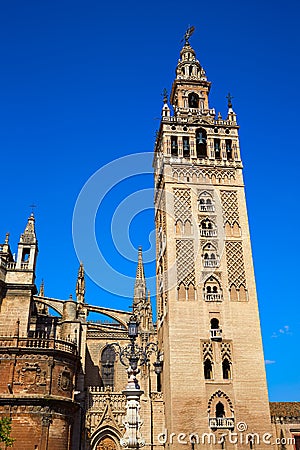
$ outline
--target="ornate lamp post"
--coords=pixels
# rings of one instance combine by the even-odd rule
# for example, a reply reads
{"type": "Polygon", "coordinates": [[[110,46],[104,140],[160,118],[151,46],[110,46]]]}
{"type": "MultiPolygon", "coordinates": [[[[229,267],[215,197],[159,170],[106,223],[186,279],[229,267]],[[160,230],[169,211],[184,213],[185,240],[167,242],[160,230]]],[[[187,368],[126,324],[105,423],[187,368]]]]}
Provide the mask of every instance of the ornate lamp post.
{"type": "Polygon", "coordinates": [[[145,347],[140,346],[135,342],[138,335],[138,331],[139,323],[135,316],[131,316],[128,325],[128,336],[132,342],[123,348],[117,343],[110,344],[114,348],[119,357],[122,364],[127,367],[128,381],[127,387],[123,392],[126,397],[126,415],[123,421],[126,430],[124,436],[120,441],[122,447],[130,449],[136,449],[145,445],[145,442],[141,434],[140,429],[143,422],[139,414],[140,406],[140,398],[143,392],[140,388],[136,376],[140,371],[138,367],[149,363],[151,354],[155,352],[157,356],[154,366],[155,373],[160,374],[162,370],[162,363],[159,358],[158,344],[153,342],[148,343],[145,347]]]}

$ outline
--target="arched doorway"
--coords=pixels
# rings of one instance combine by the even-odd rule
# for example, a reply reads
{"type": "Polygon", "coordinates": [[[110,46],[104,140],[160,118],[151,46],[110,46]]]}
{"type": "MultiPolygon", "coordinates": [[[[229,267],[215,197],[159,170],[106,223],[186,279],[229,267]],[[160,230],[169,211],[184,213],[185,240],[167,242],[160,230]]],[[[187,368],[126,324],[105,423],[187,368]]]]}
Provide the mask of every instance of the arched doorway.
{"type": "Polygon", "coordinates": [[[104,436],[99,442],[96,447],[95,450],[118,450],[118,447],[115,441],[110,437],[104,436]]]}

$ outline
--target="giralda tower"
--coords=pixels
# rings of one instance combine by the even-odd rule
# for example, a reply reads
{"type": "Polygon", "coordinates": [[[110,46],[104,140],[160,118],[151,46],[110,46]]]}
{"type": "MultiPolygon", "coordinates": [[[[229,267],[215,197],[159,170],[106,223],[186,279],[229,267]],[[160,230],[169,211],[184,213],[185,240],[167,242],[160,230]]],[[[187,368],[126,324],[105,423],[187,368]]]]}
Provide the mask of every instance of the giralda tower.
{"type": "Polygon", "coordinates": [[[186,33],[170,96],[171,111],[165,94],[160,127],[156,139],[154,160],[157,251],[157,322],[159,342],[164,356],[162,383],[165,405],[166,428],[168,435],[166,446],[181,449],[180,434],[198,434],[201,443],[202,433],[213,433],[219,443],[215,445],[209,436],[201,448],[255,449],[270,448],[263,440],[263,434],[272,433],[258,309],[242,171],[237,119],[228,95],[228,116],[224,119],[209,106],[209,93],[211,85],[189,42],[190,32],[186,33]],[[222,443],[221,434],[226,435],[222,443]]]}

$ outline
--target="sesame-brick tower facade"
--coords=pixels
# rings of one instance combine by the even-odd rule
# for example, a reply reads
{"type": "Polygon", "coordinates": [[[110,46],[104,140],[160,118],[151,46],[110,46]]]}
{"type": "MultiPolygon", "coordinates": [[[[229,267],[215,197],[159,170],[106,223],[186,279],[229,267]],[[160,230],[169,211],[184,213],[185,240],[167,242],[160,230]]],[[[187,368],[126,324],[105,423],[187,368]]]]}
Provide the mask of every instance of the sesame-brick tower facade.
{"type": "Polygon", "coordinates": [[[150,294],[147,290],[141,247],[138,251],[138,261],[133,293],[132,310],[126,311],[100,306],[102,298],[87,302],[84,267],[81,262],[75,284],[75,295],[63,300],[47,296],[43,281],[38,292],[34,281],[38,249],[34,215],[30,216],[20,239],[16,258],[11,251],[8,233],[0,249],[0,417],[11,417],[15,450],[122,450],[121,440],[131,419],[133,427],[136,423],[135,408],[129,421],[124,389],[128,383],[127,371],[122,362],[120,349],[133,344],[128,335],[128,324],[133,314],[139,323],[137,338],[141,365],[138,381],[141,388],[140,399],[141,434],[145,442],[144,450],[217,449],[239,450],[275,448],[279,450],[300,450],[300,403],[271,403],[271,419],[267,393],[260,328],[239,146],[238,125],[229,94],[227,118],[223,120],[209,105],[210,83],[189,42],[192,29],[188,29],[180,56],[170,97],[172,109],[165,91],[161,122],[155,146],[154,162],[155,178],[155,216],[157,236],[157,324],[153,323],[150,294]],[[90,320],[89,313],[98,313],[100,320],[90,320]],[[266,445],[261,439],[266,433],[270,438],[266,445]]]}
{"type": "MultiPolygon", "coordinates": [[[[237,423],[246,422],[249,433],[269,433],[271,427],[264,361],[243,181],[237,122],[229,94],[227,118],[223,119],[209,105],[209,93],[211,85],[189,42],[188,34],[181,52],[170,96],[173,114],[165,93],[160,128],[156,140],[154,161],[155,173],[155,193],[157,249],[157,324],[159,341],[164,353],[163,388],[166,412],[166,427],[169,437],[166,443],[170,448],[181,448],[177,438],[180,433],[192,434],[213,433],[220,439],[221,434],[237,431],[237,423]],[[170,433],[175,433],[174,437],[170,440],[170,433]]],[[[231,444],[225,436],[225,448],[249,448],[249,444],[231,444]]],[[[265,448],[262,443],[254,448],[265,448]]]]}

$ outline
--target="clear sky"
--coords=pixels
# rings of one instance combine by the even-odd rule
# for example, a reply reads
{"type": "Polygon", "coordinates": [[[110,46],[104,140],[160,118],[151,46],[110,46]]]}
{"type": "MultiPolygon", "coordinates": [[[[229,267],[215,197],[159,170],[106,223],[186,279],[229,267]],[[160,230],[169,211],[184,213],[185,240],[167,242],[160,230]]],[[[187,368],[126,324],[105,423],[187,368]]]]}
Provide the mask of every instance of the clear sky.
{"type": "MultiPolygon", "coordinates": [[[[44,277],[46,295],[61,298],[74,294],[78,264],[72,237],[72,217],[78,195],[91,176],[105,165],[125,155],[152,151],[161,110],[163,88],[170,90],[181,45],[180,41],[188,24],[197,27],[191,41],[212,85],[209,105],[226,115],[226,94],[230,91],[241,128],[240,137],[258,292],[270,398],[274,401],[300,400],[299,321],[298,259],[299,251],[299,128],[298,124],[299,92],[299,4],[295,1],[221,1],[207,2],[191,1],[113,2],[66,0],[14,0],[0,3],[0,108],[1,200],[0,241],[10,232],[13,251],[24,228],[32,202],[38,206],[35,210],[40,251],[37,269],[37,285],[44,277]]],[[[113,278],[115,296],[96,285],[108,286],[102,261],[86,243],[87,263],[94,266],[93,281],[87,280],[87,302],[126,310],[131,302],[136,264],[136,249],[141,244],[146,254],[146,275],[153,278],[153,211],[149,197],[152,181],[150,159],[146,157],[144,171],[131,158],[124,166],[124,180],[116,184],[116,176],[121,176],[118,165],[110,167],[103,180],[111,179],[96,217],[95,233],[105,261],[121,276],[113,278]],[[128,233],[129,240],[123,249],[122,240],[128,233]],[[134,192],[144,191],[142,198],[135,197],[134,192]],[[142,175],[128,177],[131,170],[142,175]],[[123,297],[117,295],[121,289],[123,297]]],[[[92,202],[101,190],[102,172],[98,172],[88,195],[92,202]]]]}

